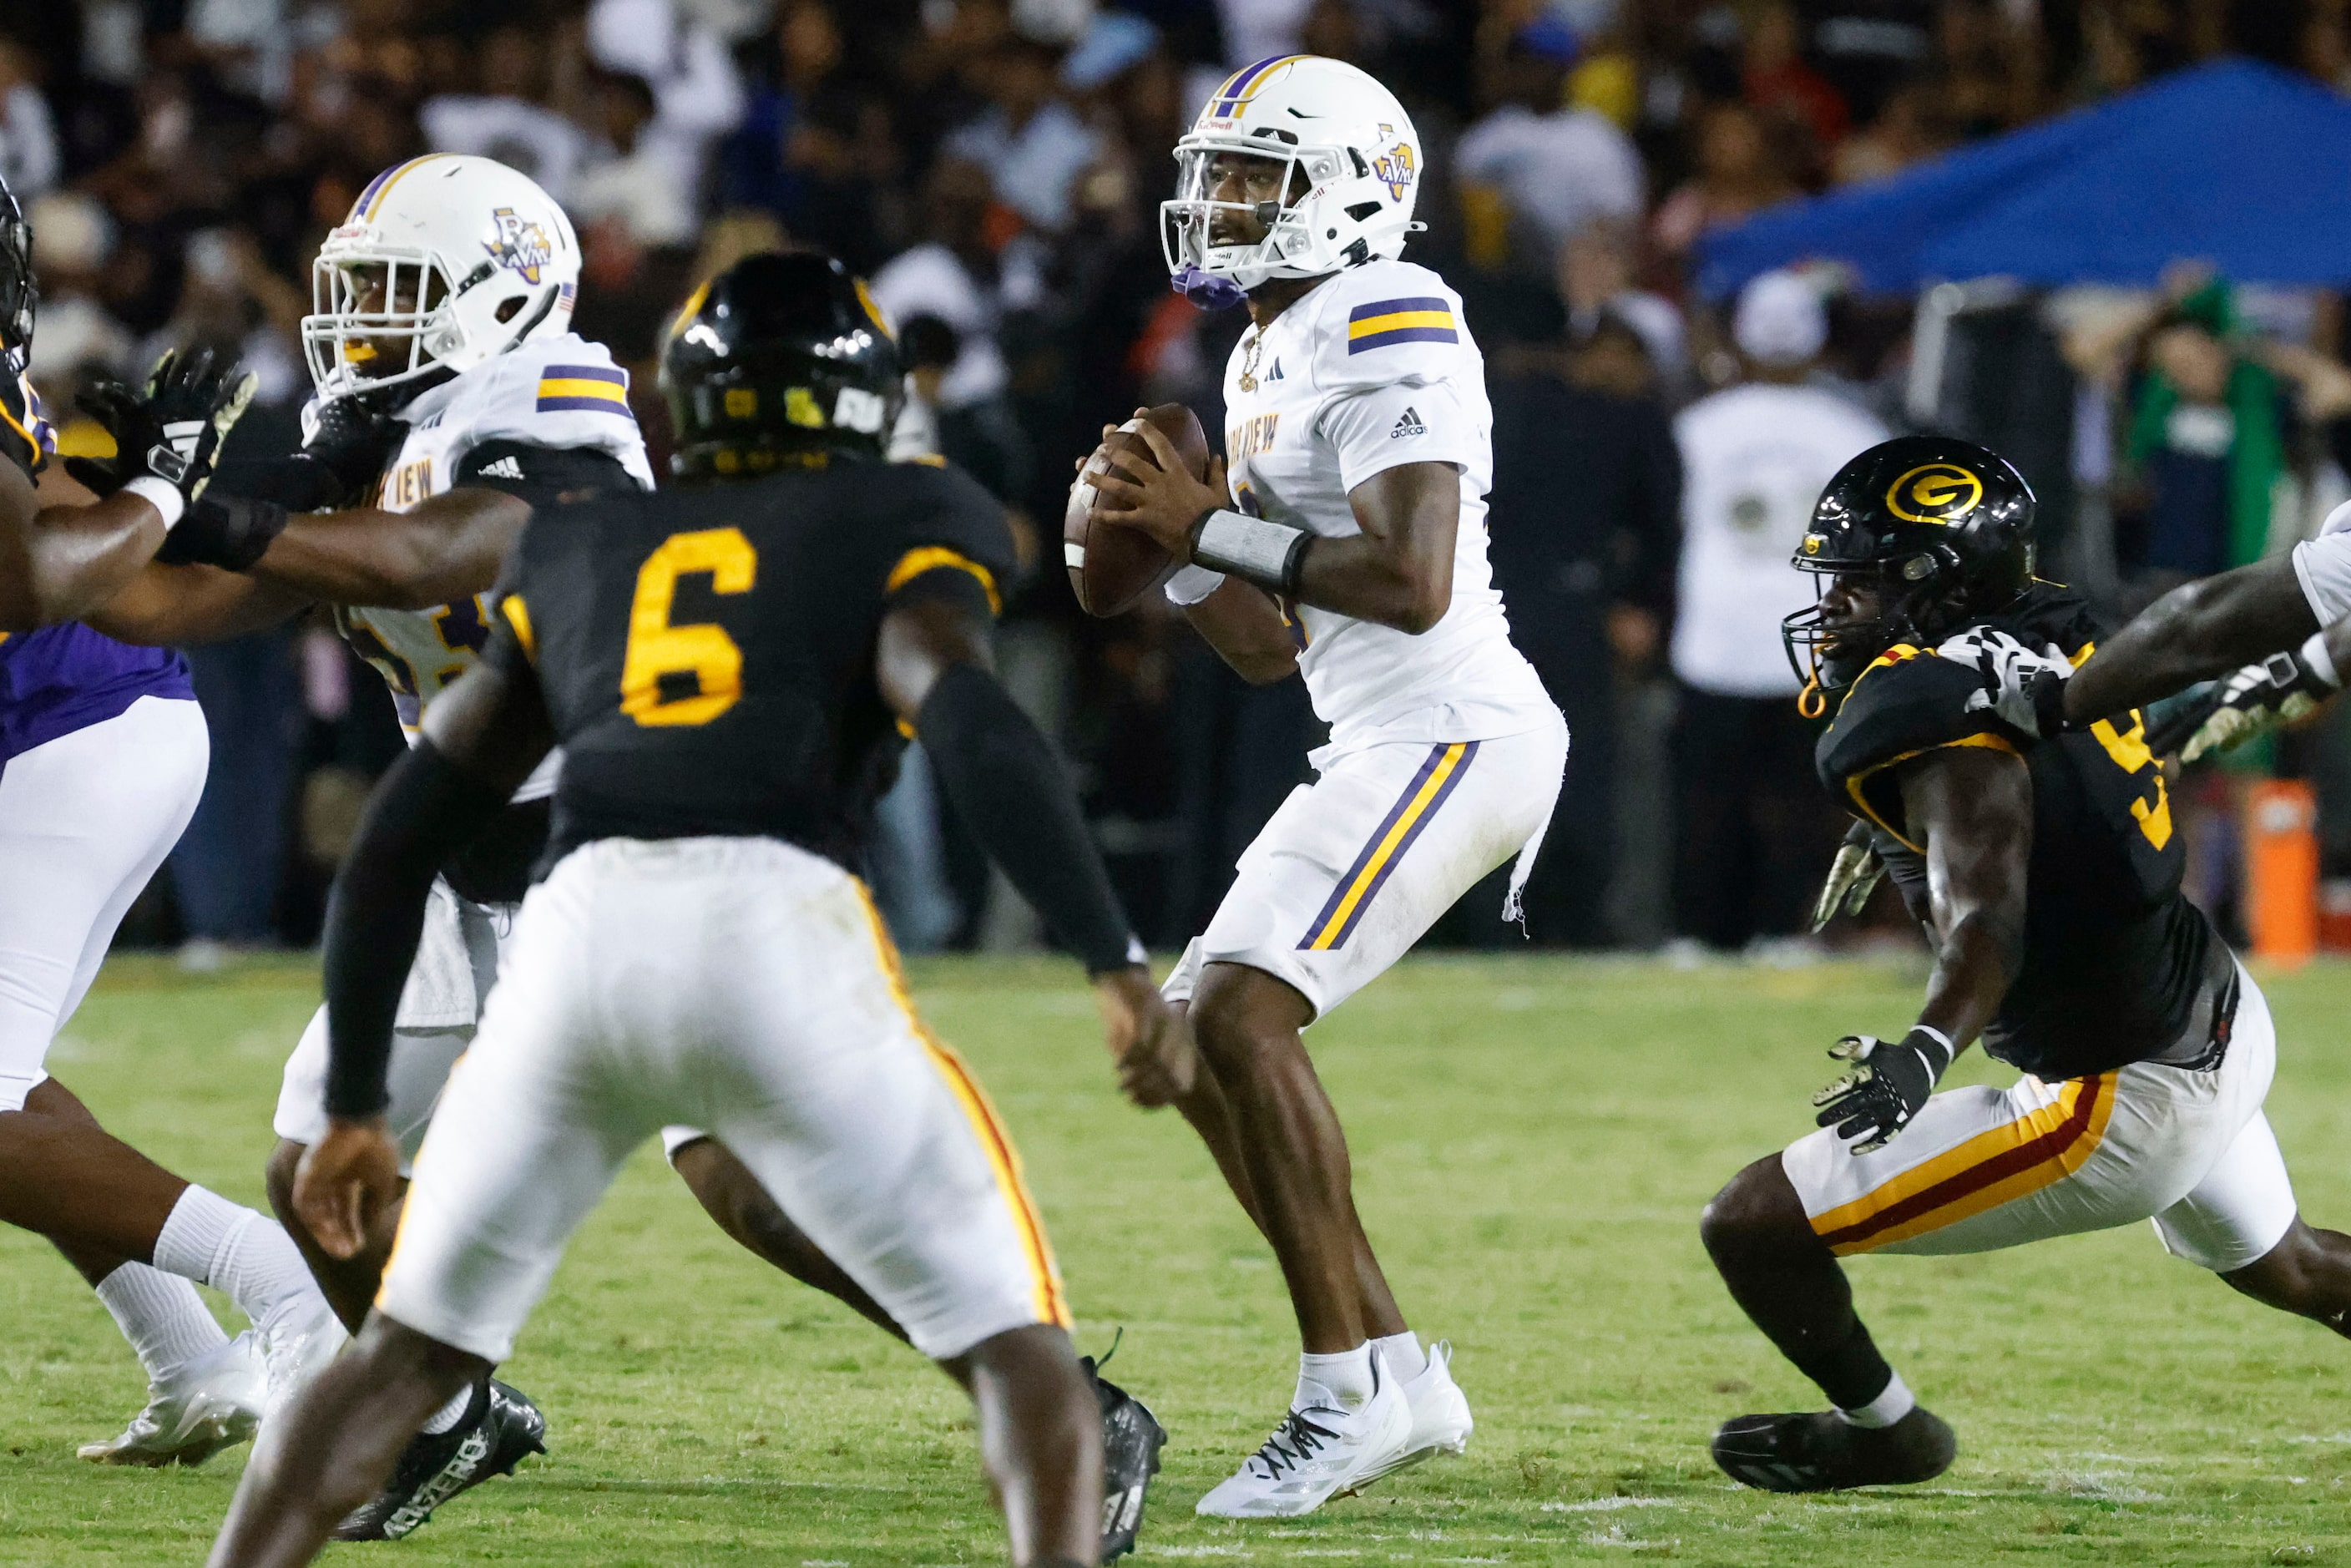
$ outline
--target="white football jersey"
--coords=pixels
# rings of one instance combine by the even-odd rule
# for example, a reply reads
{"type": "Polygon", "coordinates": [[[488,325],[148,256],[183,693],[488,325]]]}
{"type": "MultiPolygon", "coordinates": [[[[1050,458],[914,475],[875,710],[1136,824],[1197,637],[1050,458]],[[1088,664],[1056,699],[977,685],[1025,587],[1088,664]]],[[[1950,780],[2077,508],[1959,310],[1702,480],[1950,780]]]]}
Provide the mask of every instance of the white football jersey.
{"type": "MultiPolygon", "coordinates": [[[[477,449],[496,442],[559,450],[592,449],[609,454],[646,490],[655,484],[641,434],[626,402],[628,377],[602,345],[568,334],[525,342],[417,395],[401,413],[410,431],[384,471],[376,505],[401,513],[469,479],[465,460],[477,449]]],[[[413,743],[430,702],[475,664],[489,636],[490,614],[487,593],[460,603],[421,612],[369,608],[339,608],[336,623],[349,642],[389,683],[402,726],[413,743]]],[[[517,800],[536,799],[552,789],[552,758],[517,793],[517,800]]],[[[500,476],[494,459],[481,477],[500,476]]]]}
{"type": "Polygon", "coordinates": [[[1459,298],[1429,268],[1384,258],[1335,274],[1283,311],[1261,335],[1252,326],[1230,356],[1225,382],[1228,482],[1238,508],[1332,538],[1360,534],[1348,493],[1383,470],[1411,462],[1447,462],[1459,471],[1460,503],[1450,606],[1437,626],[1418,636],[1312,606],[1285,605],[1302,644],[1299,661],[1315,710],[1343,746],[1371,740],[1462,741],[1519,733],[1556,712],[1534,672],[1509,640],[1507,620],[1489,567],[1486,496],[1491,485],[1491,413],[1484,386],[1482,359],[1466,324],[1459,298]]]}

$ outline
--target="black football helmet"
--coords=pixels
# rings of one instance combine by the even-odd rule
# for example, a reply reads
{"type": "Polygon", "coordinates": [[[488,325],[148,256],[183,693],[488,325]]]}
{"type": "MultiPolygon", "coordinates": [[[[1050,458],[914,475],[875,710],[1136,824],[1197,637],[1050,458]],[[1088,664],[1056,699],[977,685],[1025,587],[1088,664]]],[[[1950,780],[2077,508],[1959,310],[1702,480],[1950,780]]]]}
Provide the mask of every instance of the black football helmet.
{"type": "Polygon", "coordinates": [[[1912,434],[1882,443],[1850,461],[1824,489],[1792,564],[1800,570],[1826,576],[1867,575],[1881,587],[1876,618],[1827,624],[1820,604],[1783,619],[1783,643],[1797,677],[1829,692],[1847,686],[1879,654],[1896,643],[1937,643],[1967,622],[2006,610],[2033,580],[2035,497],[2011,464],[1984,447],[1948,437],[1912,434]]]}
{"type": "Polygon", "coordinates": [[[903,374],[893,337],[863,286],[839,261],[817,253],[761,253],[746,258],[702,285],[677,317],[664,345],[660,380],[676,433],[673,473],[686,478],[749,478],[786,466],[820,466],[835,457],[878,458],[883,455],[904,398],[903,374]]]}

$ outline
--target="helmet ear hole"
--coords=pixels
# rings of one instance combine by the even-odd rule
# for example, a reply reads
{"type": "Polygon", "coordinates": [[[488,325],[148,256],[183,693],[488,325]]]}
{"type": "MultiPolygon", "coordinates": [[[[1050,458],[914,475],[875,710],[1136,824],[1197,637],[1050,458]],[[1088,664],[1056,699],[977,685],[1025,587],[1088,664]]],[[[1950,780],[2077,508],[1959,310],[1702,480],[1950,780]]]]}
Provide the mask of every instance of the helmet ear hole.
{"type": "Polygon", "coordinates": [[[501,324],[509,323],[519,314],[527,302],[527,297],[518,295],[500,303],[494,313],[496,320],[501,324]]]}

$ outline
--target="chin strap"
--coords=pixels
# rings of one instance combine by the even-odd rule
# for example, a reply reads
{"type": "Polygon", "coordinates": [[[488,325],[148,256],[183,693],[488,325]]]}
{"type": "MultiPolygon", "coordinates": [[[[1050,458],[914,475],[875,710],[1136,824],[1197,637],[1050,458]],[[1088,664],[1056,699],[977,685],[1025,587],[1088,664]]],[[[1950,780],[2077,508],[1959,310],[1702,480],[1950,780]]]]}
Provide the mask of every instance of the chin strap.
{"type": "Polygon", "coordinates": [[[1809,720],[1817,720],[1826,712],[1826,698],[1816,671],[1809,676],[1796,701],[1796,706],[1800,716],[1809,720]]]}
{"type": "Polygon", "coordinates": [[[1206,311],[1221,311],[1241,304],[1246,299],[1246,291],[1231,279],[1208,273],[1195,264],[1187,264],[1171,277],[1171,287],[1196,308],[1206,311]]]}

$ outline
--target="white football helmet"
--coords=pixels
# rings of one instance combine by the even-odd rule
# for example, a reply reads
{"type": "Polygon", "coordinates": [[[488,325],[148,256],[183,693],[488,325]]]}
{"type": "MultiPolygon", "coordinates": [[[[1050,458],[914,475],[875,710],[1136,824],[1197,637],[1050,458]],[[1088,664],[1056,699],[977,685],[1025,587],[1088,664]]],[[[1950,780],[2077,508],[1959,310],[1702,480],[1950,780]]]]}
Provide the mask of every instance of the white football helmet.
{"type": "Polygon", "coordinates": [[[568,330],[582,260],[577,237],[561,207],[530,178],[490,159],[471,155],[432,153],[381,172],[360,193],[346,221],[327,237],[313,266],[314,311],[301,324],[306,357],[321,398],[392,387],[445,369],[461,371],[533,339],[568,330]],[[360,309],[381,272],[381,296],[372,309],[360,309]],[[404,364],[391,345],[405,341],[404,364]]]}
{"type": "Polygon", "coordinates": [[[1176,199],[1161,204],[1163,248],[1176,287],[1196,302],[1220,308],[1270,277],[1316,277],[1377,256],[1395,258],[1416,226],[1411,219],[1422,171],[1422,148],[1412,123],[1395,97],[1372,76],[1344,62],[1307,54],[1260,60],[1226,79],[1175,148],[1180,176],[1176,199]],[[1280,209],[1212,199],[1212,162],[1227,152],[1287,162],[1280,209]],[[1270,231],[1256,245],[1212,245],[1210,225],[1218,210],[1256,214],[1270,231]]]}

